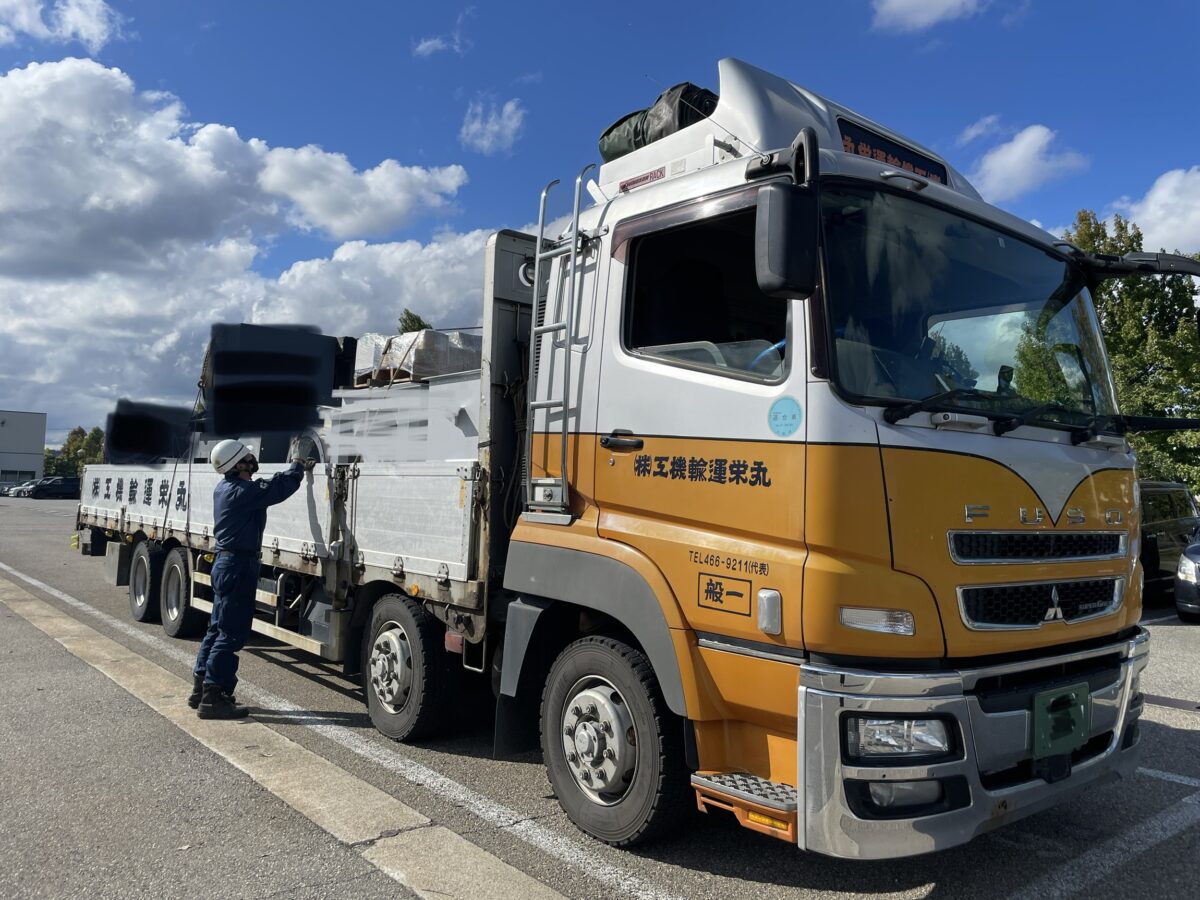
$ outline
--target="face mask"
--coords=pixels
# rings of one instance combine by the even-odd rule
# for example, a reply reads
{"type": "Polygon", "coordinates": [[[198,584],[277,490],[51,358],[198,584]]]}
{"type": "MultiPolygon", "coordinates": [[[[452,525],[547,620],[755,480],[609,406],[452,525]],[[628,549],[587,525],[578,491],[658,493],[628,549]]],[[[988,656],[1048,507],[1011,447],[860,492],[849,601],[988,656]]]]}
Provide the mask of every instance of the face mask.
{"type": "Polygon", "coordinates": [[[248,471],[251,475],[255,474],[259,468],[256,458],[252,457],[251,456],[250,461],[244,461],[238,464],[244,471],[248,471]]]}

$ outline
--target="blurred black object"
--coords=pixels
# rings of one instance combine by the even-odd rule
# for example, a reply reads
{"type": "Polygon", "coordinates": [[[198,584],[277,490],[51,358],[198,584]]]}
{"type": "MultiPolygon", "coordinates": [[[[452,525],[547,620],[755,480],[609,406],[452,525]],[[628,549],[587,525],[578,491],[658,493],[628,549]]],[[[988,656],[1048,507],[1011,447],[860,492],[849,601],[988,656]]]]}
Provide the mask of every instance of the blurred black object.
{"type": "Polygon", "coordinates": [[[308,326],[214,325],[203,382],[206,422],[205,431],[214,435],[232,436],[270,432],[296,432],[319,424],[318,404],[333,405],[333,388],[352,381],[355,341],[327,336],[308,326]]]}
{"type": "Polygon", "coordinates": [[[115,411],[108,416],[105,431],[105,457],[108,462],[116,464],[149,464],[164,458],[177,458],[186,453],[190,442],[192,410],[184,407],[172,407],[120,399],[117,404],[115,411]]]}

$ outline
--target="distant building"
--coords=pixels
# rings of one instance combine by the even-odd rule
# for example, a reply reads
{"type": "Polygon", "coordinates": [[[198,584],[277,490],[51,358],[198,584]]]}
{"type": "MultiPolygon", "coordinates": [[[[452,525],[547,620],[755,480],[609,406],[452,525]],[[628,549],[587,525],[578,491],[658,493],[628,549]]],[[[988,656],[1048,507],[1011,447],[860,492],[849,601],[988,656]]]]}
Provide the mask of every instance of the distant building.
{"type": "Polygon", "coordinates": [[[19,483],[44,477],[44,458],[47,418],[46,413],[0,410],[0,481],[19,483]]]}

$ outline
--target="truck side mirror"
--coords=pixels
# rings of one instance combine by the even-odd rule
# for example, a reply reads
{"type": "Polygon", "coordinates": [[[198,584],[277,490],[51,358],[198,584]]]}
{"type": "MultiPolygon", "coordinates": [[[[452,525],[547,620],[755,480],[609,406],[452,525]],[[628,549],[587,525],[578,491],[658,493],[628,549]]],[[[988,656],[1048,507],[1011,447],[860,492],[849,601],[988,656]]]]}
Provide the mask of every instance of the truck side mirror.
{"type": "Polygon", "coordinates": [[[760,188],[758,199],[755,238],[755,261],[757,281],[760,290],[766,295],[781,298],[807,297],[813,293],[817,285],[819,214],[816,190],[812,187],[773,183],[760,188]]]}

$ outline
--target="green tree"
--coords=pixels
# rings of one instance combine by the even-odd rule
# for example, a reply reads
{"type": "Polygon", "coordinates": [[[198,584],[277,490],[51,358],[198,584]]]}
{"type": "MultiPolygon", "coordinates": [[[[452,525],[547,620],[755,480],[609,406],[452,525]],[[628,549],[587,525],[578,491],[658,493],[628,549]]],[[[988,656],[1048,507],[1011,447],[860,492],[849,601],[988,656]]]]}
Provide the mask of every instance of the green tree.
{"type": "Polygon", "coordinates": [[[93,427],[82,443],[83,454],[80,465],[103,462],[104,448],[104,431],[98,427],[93,427]]]}
{"type": "MultiPolygon", "coordinates": [[[[79,475],[83,462],[83,449],[87,434],[86,430],[80,426],[76,426],[68,434],[60,450],[60,454],[55,460],[55,470],[52,474],[66,476],[75,476],[79,475]]],[[[46,472],[50,474],[49,467],[46,472]]]]}
{"type": "Polygon", "coordinates": [[[406,307],[403,312],[398,321],[398,332],[401,334],[424,329],[432,328],[433,326],[425,320],[422,316],[406,307]]]}
{"type": "MultiPolygon", "coordinates": [[[[1111,363],[1121,412],[1132,415],[1200,417],[1200,338],[1197,334],[1196,291],[1190,278],[1141,276],[1103,282],[1093,296],[1111,363]]],[[[1160,432],[1131,436],[1141,477],[1182,481],[1194,487],[1200,483],[1200,432],[1160,432]]],[[[1065,237],[1085,251],[1118,255],[1143,250],[1143,236],[1135,223],[1115,215],[1110,226],[1089,210],[1081,210],[1065,237]]]]}

